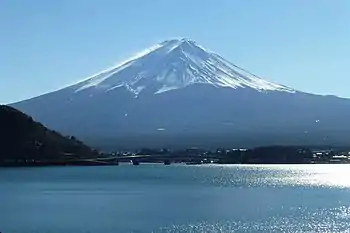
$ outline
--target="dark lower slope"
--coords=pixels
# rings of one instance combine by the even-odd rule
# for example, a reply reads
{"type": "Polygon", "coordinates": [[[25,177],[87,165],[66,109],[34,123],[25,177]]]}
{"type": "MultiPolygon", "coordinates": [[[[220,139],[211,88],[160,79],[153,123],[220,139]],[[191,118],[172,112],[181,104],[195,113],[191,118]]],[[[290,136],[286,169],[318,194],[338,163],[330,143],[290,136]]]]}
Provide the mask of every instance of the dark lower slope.
{"type": "Polygon", "coordinates": [[[347,145],[350,138],[350,126],[348,122],[350,115],[350,100],[329,96],[321,96],[298,92],[294,93],[280,92],[260,92],[250,89],[239,88],[234,90],[230,88],[216,88],[212,86],[196,84],[182,89],[171,91],[157,95],[142,92],[138,97],[133,96],[128,91],[121,88],[110,92],[88,90],[76,93],[68,88],[64,90],[14,104],[16,108],[20,109],[46,125],[65,134],[77,135],[85,141],[94,146],[114,146],[118,148],[157,147],[183,147],[198,146],[202,147],[235,146],[253,147],[273,144],[334,145],[347,145]]]}
{"type": "Polygon", "coordinates": [[[25,161],[46,161],[72,159],[83,158],[91,158],[96,156],[96,153],[79,141],[73,137],[67,138],[54,131],[48,129],[41,124],[35,121],[30,117],[11,107],[7,106],[0,106],[0,164],[5,163],[25,161]]]}

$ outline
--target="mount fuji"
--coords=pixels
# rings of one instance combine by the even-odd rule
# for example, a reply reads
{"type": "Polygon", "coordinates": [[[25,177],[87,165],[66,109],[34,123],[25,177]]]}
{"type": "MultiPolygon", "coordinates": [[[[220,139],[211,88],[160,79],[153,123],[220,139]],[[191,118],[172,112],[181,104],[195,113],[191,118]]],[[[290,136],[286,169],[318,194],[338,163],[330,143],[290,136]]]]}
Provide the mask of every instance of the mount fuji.
{"type": "Polygon", "coordinates": [[[350,134],[350,127],[347,123],[350,116],[350,100],[340,98],[333,96],[322,96],[301,92],[286,86],[267,81],[231,63],[215,53],[211,52],[189,39],[174,39],[165,41],[150,48],[121,64],[103,71],[71,86],[27,100],[11,104],[49,127],[66,134],[78,136],[94,146],[121,148],[154,147],[180,147],[195,146],[208,147],[231,146],[252,146],[268,144],[346,144],[350,134]]]}

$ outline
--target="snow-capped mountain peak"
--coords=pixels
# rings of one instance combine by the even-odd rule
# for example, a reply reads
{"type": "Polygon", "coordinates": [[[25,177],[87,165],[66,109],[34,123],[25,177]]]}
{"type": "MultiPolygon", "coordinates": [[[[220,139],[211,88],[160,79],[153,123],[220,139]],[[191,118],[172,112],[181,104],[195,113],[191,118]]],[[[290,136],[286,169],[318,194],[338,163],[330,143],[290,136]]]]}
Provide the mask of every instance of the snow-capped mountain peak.
{"type": "Polygon", "coordinates": [[[116,66],[110,68],[72,86],[13,104],[12,106],[26,113],[47,126],[65,135],[73,135],[100,148],[119,150],[142,148],[188,148],[192,147],[213,148],[223,147],[232,148],[237,146],[252,147],[270,144],[277,145],[289,144],[322,145],[326,143],[345,146],[350,135],[350,127],[347,123],[350,115],[350,100],[328,96],[322,96],[296,91],[287,87],[267,81],[231,63],[212,51],[206,49],[190,39],[172,39],[153,46],[116,66]]]}
{"type": "Polygon", "coordinates": [[[295,92],[293,89],[264,80],[229,62],[220,56],[204,48],[191,39],[184,38],[182,39],[174,39],[168,40],[151,47],[122,63],[99,73],[73,86],[76,92],[78,92],[93,88],[99,91],[109,92],[121,88],[125,88],[137,95],[148,88],[153,94],[159,94],[168,91],[186,87],[195,84],[205,84],[217,87],[235,88],[252,88],[258,91],[274,91],[295,92]]]}

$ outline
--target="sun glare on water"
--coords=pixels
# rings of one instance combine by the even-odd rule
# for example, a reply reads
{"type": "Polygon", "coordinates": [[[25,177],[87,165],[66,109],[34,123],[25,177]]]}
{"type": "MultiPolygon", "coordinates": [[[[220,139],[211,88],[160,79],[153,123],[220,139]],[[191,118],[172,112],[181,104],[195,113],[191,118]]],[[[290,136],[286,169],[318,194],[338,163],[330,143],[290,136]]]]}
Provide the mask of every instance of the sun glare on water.
{"type": "Polygon", "coordinates": [[[284,170],[290,172],[291,176],[284,177],[278,178],[279,181],[285,184],[306,186],[323,187],[346,188],[350,188],[350,165],[346,164],[320,164],[316,165],[315,164],[311,165],[297,165],[293,166],[285,165],[273,165],[264,167],[270,169],[278,168],[279,172],[284,170]]]}

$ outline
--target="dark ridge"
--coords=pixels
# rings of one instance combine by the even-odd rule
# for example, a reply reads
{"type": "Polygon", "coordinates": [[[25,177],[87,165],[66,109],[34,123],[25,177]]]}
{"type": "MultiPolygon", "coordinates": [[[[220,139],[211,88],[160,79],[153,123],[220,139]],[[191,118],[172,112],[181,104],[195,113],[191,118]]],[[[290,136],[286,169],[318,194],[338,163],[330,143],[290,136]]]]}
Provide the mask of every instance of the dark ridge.
{"type": "Polygon", "coordinates": [[[14,108],[0,104],[0,163],[16,163],[26,161],[46,161],[89,158],[96,157],[97,153],[72,136],[65,137],[54,131],[48,129],[40,123],[36,122],[29,116],[21,112],[14,108]]]}

